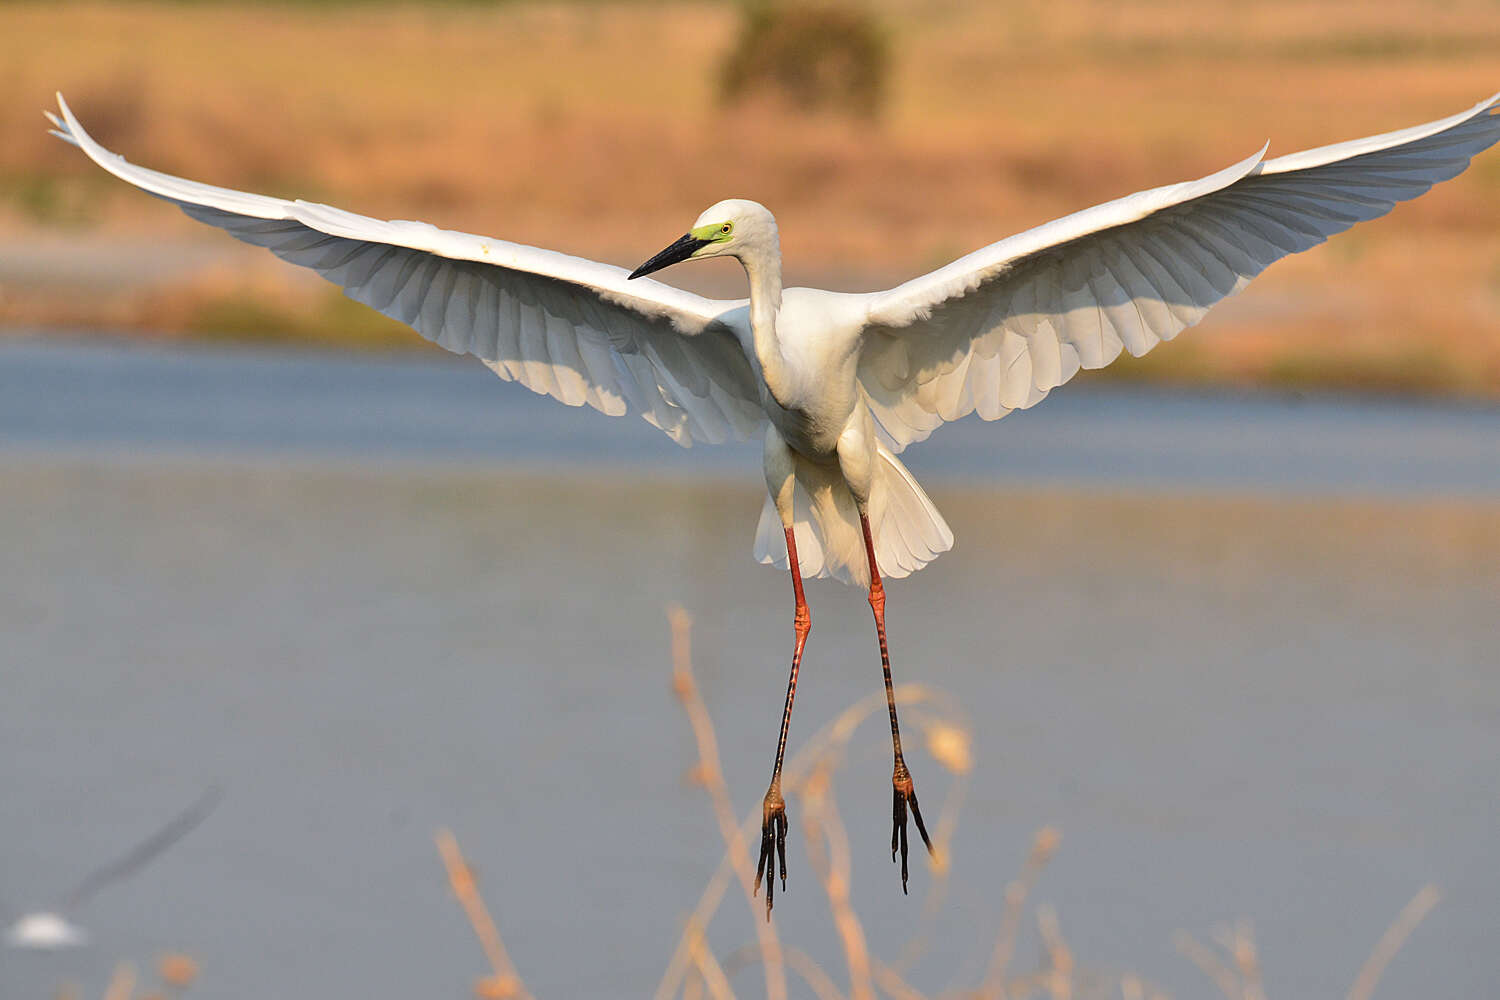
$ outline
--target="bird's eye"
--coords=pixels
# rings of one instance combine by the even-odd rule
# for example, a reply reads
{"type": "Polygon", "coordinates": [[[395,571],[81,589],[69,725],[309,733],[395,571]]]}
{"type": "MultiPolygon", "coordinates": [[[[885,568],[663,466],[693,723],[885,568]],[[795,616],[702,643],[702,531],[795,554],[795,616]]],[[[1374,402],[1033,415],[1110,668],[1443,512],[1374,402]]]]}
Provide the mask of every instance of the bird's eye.
{"type": "Polygon", "coordinates": [[[732,223],[725,223],[721,228],[720,233],[727,235],[732,231],[732,223]]]}

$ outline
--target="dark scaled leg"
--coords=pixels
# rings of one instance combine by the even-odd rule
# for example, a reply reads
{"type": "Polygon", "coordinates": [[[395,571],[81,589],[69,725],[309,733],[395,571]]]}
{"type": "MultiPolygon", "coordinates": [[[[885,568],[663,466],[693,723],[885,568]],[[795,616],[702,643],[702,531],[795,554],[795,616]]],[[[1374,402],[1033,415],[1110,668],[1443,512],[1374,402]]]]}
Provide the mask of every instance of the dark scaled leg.
{"type": "Polygon", "coordinates": [[[793,529],[789,526],[784,530],[795,597],[794,629],[796,638],[772,778],[763,803],[762,841],[755,883],[757,894],[764,877],[766,888],[766,912],[768,921],[772,907],[778,864],[782,890],[786,889],[786,868],[785,847],[787,820],[784,801],[781,790],[781,774],[801,659],[810,627],[810,611],[805,600],[793,529]]]}
{"type": "Polygon", "coordinates": [[[907,893],[908,869],[907,817],[909,809],[924,844],[931,854],[933,848],[921,814],[910,773],[903,759],[885,626],[885,595],[875,555],[870,525],[866,514],[861,511],[861,522],[870,574],[869,600],[876,622],[892,736],[894,756],[893,785],[893,825],[891,845],[893,863],[899,854],[903,892],[907,893]]]}

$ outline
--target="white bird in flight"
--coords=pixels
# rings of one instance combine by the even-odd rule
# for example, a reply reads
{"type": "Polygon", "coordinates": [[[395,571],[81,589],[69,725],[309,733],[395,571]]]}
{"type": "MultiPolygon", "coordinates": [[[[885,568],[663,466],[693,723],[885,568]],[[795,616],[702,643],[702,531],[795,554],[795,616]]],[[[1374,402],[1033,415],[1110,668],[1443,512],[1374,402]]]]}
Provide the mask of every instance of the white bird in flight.
{"type": "Polygon", "coordinates": [[[931,851],[900,741],[885,631],[882,577],[905,577],[951,547],[954,535],[897,455],[944,423],[975,413],[987,421],[1035,405],[1082,369],[1100,369],[1126,351],[1137,357],[1180,332],[1279,258],[1311,247],[1463,171],[1471,157],[1500,140],[1500,93],[1463,112],[1425,125],[1270,159],[1262,150],[1210,176],[1122,197],[994,243],[889,290],[860,294],[783,286],[778,231],[772,214],[757,202],[732,198],[707,208],[681,238],[634,270],[412,221],[380,221],[319,204],[260,196],[194,182],[130,164],[91,139],[62,100],[54,134],[76,144],[103,169],[185,210],[187,214],[340,284],[348,296],[403,322],[450,351],[474,354],[505,381],[613,416],[636,412],[682,445],[762,436],[767,490],[754,545],[757,560],[790,569],[795,598],[795,641],[772,778],[763,803],[763,833],[756,885],[765,877],[769,915],[778,864],[784,891],[786,818],[780,778],[800,661],[811,623],[801,578],[830,576],[867,589],[879,640],[894,748],[892,853],[907,887],[907,811],[931,851]],[[737,257],[749,278],[749,298],[717,301],[641,277],[682,260],[737,257]]]}
{"type": "Polygon", "coordinates": [[[128,877],[149,863],[201,823],[216,806],[223,794],[215,787],[205,792],[198,800],[160,829],[118,858],[91,873],[66,895],[56,909],[26,913],[12,922],[5,932],[5,943],[14,949],[55,950],[80,946],[88,942],[87,932],[67,917],[108,885],[128,877]]]}

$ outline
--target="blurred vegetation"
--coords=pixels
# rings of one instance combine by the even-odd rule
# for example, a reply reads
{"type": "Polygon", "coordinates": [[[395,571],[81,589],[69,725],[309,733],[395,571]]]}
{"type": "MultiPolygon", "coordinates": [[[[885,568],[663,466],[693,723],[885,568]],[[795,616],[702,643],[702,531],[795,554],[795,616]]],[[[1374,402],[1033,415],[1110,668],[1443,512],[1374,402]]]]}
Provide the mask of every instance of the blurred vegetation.
{"type": "MultiPolygon", "coordinates": [[[[944,0],[939,15],[926,0],[812,0],[813,6],[614,0],[404,3],[384,0],[78,0],[64,4],[0,3],[0,135],[0,326],[136,329],[156,333],[390,346],[421,341],[391,323],[120,183],[47,134],[38,112],[60,88],[97,139],[134,162],[217,185],[327,203],[380,218],[413,218],[622,264],[637,264],[705,206],[729,195],[755,198],[777,212],[790,282],[854,291],[888,286],[1005,236],[1113,197],[1217,171],[1271,138],[1273,155],[1423,122],[1465,107],[1500,86],[1500,10],[1494,0],[1274,1],[1220,8],[1187,0],[944,0]],[[160,249],[148,267],[128,248],[160,249]],[[321,8],[361,3],[357,16],[321,8]]],[[[1425,196],[1316,250],[1283,261],[1174,344],[1111,366],[1106,377],[1226,384],[1326,385],[1500,395],[1500,149],[1425,196]]],[[[742,276],[706,265],[673,273],[671,280],[710,295],[742,295],[742,276]]]]}
{"type": "MultiPolygon", "coordinates": [[[[926,899],[909,941],[889,955],[867,933],[851,894],[853,862],[849,832],[838,806],[837,787],[855,735],[864,721],[884,719],[883,692],[870,694],[816,732],[788,763],[785,794],[794,801],[807,854],[807,875],[820,884],[839,947],[822,962],[801,942],[783,941],[777,923],[761,919],[760,878],[752,861],[761,815],[758,808],[742,820],[736,816],[720,761],[719,738],[693,669],[690,616],[675,605],[668,611],[672,629],[672,684],[693,732],[698,757],[686,775],[705,792],[718,824],[725,853],[685,924],[654,996],[658,1000],[736,1000],[737,990],[779,1000],[792,996],[862,999],[923,1000],[929,997],[908,978],[934,944],[932,918],[947,902],[951,881],[950,846],[972,764],[972,723],[958,702],[922,685],[900,685],[897,697],[928,755],[948,773],[926,876],[926,899]],[[755,939],[730,952],[718,953],[709,934],[736,882],[752,916],[755,939]]],[[[936,995],[984,1000],[1075,1000],[1121,997],[1125,1000],[1169,1000],[1167,992],[1144,976],[1090,963],[1080,956],[1065,935],[1055,907],[1031,903],[1037,886],[1060,847],[1062,833],[1051,826],[1038,829],[1014,879],[993,891],[1004,905],[987,959],[943,978],[971,980],[973,984],[936,995]],[[1022,945],[1027,916],[1035,918],[1036,959],[1028,968],[1022,945]]],[[[478,1000],[535,1000],[505,945],[471,866],[451,831],[442,829],[434,837],[450,886],[491,966],[472,986],[478,1000]]],[[[1209,942],[1182,931],[1173,938],[1178,950],[1207,976],[1226,1000],[1266,1000],[1259,945],[1248,921],[1215,930],[1209,942]]],[[[1346,1000],[1370,1000],[1389,963],[1441,897],[1430,884],[1419,890],[1390,926],[1356,974],[1346,1000]]]]}
{"type": "Polygon", "coordinates": [[[744,5],[741,29],[721,68],[721,99],[732,104],[755,95],[766,95],[800,111],[840,111],[872,118],[883,106],[888,93],[891,60],[888,37],[868,11],[847,6],[820,4],[805,5],[781,0],[755,0],[744,5]]]}
{"type": "Polygon", "coordinates": [[[384,350],[415,347],[426,343],[409,327],[350,299],[331,287],[308,302],[273,303],[264,296],[234,292],[206,296],[189,304],[178,326],[185,331],[207,340],[317,345],[384,350]]]}
{"type": "MultiPolygon", "coordinates": [[[[884,751],[885,691],[871,692],[819,728],[792,753],[784,773],[785,791],[799,823],[808,869],[797,876],[820,886],[837,948],[817,940],[828,957],[818,959],[807,942],[784,940],[765,903],[753,859],[761,817],[758,805],[745,817],[737,817],[719,753],[720,738],[694,668],[691,617],[680,605],[667,608],[671,634],[671,688],[691,728],[695,753],[683,779],[703,790],[723,843],[707,846],[707,858],[721,858],[681,927],[654,995],[657,1000],[735,1000],[738,991],[778,1000],[803,996],[857,1000],[928,1000],[929,996],[1017,1000],[1081,1000],[1092,997],[1132,1000],[1171,1000],[1163,988],[1138,973],[1087,961],[1065,936],[1055,907],[1035,901],[1037,888],[1061,848],[1062,833],[1050,825],[1037,830],[1013,879],[992,889],[1002,909],[983,963],[966,962],[958,975],[973,985],[928,995],[910,981],[914,968],[934,948],[933,919],[953,894],[952,844],[974,765],[974,725],[962,704],[937,689],[909,682],[894,689],[907,724],[908,746],[937,765],[924,772],[935,804],[932,852],[916,851],[916,891],[926,899],[905,943],[895,949],[868,935],[852,894],[853,848],[838,802],[838,785],[849,759],[862,755],[869,737],[884,751]],[[737,888],[751,915],[755,939],[729,952],[709,935],[737,888]],[[1025,948],[1028,922],[1035,926],[1034,959],[1025,948]]],[[[488,970],[472,982],[475,1000],[536,1000],[509,952],[474,867],[451,830],[442,827],[433,836],[446,881],[484,955],[488,970]]],[[[1173,938],[1178,951],[1204,973],[1226,1000],[1265,1000],[1263,965],[1252,927],[1245,921],[1216,929],[1208,942],[1182,931],[1173,938]]],[[[169,951],[156,961],[156,983],[142,982],[131,963],[117,964],[100,1000],[182,1000],[201,974],[199,963],[187,954],[169,951]]],[[[1370,1000],[1390,962],[1442,897],[1430,884],[1419,890],[1398,915],[1356,974],[1345,1000],[1370,1000]]],[[[56,1000],[79,1000],[93,996],[68,983],[55,991],[56,1000]]]]}
{"type": "Polygon", "coordinates": [[[30,173],[0,178],[0,194],[27,220],[45,226],[68,228],[86,227],[95,216],[94,206],[96,186],[73,183],[71,178],[64,178],[49,174],[30,173]]]}
{"type": "MultiPolygon", "coordinates": [[[[166,952],[158,958],[155,968],[157,981],[153,985],[147,977],[139,977],[132,963],[123,961],[116,964],[102,995],[102,1000],[180,1000],[196,981],[199,974],[199,963],[190,956],[177,952],[166,952]]],[[[80,1000],[85,995],[75,983],[63,983],[54,993],[55,1000],[80,1000]]]]}

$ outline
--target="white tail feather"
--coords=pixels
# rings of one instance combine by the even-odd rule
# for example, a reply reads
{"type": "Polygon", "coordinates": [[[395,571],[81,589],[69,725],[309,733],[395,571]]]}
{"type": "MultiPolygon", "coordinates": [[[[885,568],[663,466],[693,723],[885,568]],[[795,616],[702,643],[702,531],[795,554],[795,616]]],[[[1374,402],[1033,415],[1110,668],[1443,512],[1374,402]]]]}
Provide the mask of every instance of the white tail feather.
{"type": "MultiPolygon", "coordinates": [[[[868,586],[869,576],[856,504],[836,465],[822,466],[796,456],[796,487],[794,491],[794,527],[801,572],[805,578],[832,577],[855,586],[868,586]]],[[[883,578],[902,578],[916,571],[953,546],[952,532],[923,489],[884,444],[879,444],[869,509],[878,566],[883,578]]],[[[757,529],[753,554],[759,562],[787,569],[788,563],[781,521],[770,498],[766,498],[757,529]]]]}

